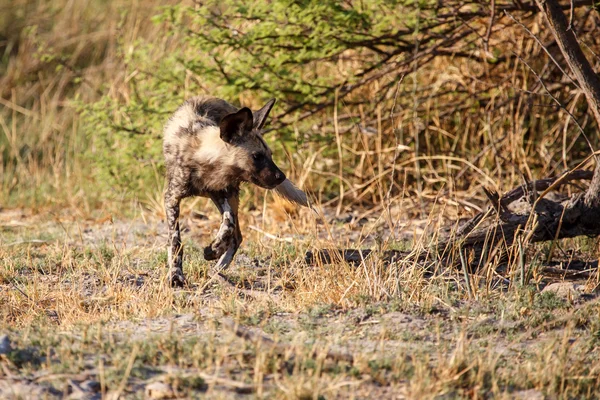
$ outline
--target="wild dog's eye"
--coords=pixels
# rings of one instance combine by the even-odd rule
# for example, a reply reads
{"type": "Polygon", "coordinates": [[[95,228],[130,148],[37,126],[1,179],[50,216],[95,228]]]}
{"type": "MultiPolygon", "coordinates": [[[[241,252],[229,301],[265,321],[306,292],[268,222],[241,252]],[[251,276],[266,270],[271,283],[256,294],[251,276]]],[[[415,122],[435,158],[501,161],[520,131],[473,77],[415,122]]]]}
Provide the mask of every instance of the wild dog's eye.
{"type": "Polygon", "coordinates": [[[254,160],[258,160],[262,158],[262,154],[258,153],[253,153],[252,156],[254,160]]]}

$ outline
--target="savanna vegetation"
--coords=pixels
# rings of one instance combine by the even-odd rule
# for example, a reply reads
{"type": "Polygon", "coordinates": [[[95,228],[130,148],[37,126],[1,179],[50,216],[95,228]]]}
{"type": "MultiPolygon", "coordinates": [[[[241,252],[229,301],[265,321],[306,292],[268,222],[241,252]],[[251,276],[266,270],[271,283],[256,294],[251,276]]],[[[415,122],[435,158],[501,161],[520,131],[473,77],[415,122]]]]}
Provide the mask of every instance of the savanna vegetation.
{"type": "MultiPolygon", "coordinates": [[[[550,181],[538,189],[534,181],[576,170],[593,171],[600,138],[593,103],[565,56],[542,8],[534,1],[333,1],[241,0],[199,1],[0,0],[0,398],[172,398],[595,398],[600,397],[598,271],[598,241],[592,228],[567,239],[539,241],[539,221],[565,209],[552,206],[586,191],[593,172],[578,172],[560,186],[550,181]],[[232,267],[217,277],[200,254],[218,227],[220,216],[207,199],[188,199],[183,205],[188,286],[176,291],[167,286],[163,194],[162,125],[183,100],[197,94],[214,95],[256,109],[272,97],[277,99],[265,136],[281,169],[314,198],[320,215],[290,205],[260,188],[244,187],[240,217],[246,240],[232,267]],[[468,224],[500,226],[516,214],[526,218],[508,237],[493,233],[493,246],[461,251],[469,239],[468,224]],[[348,262],[333,254],[328,262],[305,254],[331,248],[371,248],[373,255],[348,262]],[[520,197],[525,213],[505,207],[501,195],[529,181],[520,197]],[[441,242],[449,251],[440,257],[441,242]]],[[[557,2],[593,71],[600,71],[597,1],[557,2]]],[[[549,236],[558,239],[572,221],[559,219],[549,236]]],[[[593,206],[582,219],[596,220],[593,206]]]]}

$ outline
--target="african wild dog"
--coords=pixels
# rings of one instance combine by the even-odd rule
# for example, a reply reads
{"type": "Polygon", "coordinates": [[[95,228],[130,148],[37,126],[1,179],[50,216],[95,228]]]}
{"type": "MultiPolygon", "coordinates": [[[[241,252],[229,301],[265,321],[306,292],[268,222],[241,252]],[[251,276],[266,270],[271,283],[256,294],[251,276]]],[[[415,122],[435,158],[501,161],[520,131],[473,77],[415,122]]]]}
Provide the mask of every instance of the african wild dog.
{"type": "Polygon", "coordinates": [[[214,241],[204,249],[205,260],[219,259],[216,266],[219,271],[230,264],[242,241],[242,236],[238,221],[238,207],[239,187],[242,182],[250,182],[267,189],[275,189],[279,194],[297,204],[308,206],[307,196],[293,185],[272,160],[272,153],[262,137],[262,129],[275,100],[270,100],[263,108],[254,112],[246,107],[239,109],[223,100],[211,97],[196,97],[186,101],[169,120],[164,129],[164,153],[166,165],[167,185],[165,196],[165,206],[169,232],[168,255],[169,279],[172,286],[182,286],[184,282],[182,263],[183,252],[178,219],[180,202],[184,197],[195,196],[210,197],[222,215],[222,223],[214,241]]]}

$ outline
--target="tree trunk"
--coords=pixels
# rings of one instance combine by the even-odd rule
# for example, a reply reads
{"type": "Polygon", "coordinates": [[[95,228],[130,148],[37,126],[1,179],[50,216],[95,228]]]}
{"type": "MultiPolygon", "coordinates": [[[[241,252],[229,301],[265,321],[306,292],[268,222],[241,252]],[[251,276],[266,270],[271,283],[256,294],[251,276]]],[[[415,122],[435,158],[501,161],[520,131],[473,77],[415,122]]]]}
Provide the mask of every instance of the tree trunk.
{"type": "MultiPolygon", "coordinates": [[[[545,17],[561,51],[584,93],[591,111],[596,121],[597,126],[600,130],[600,79],[594,71],[584,54],[575,36],[573,29],[569,24],[557,0],[536,0],[537,5],[545,17]]],[[[600,162],[596,161],[596,168],[589,187],[585,195],[584,201],[588,207],[596,208],[600,207],[600,162]]]]}

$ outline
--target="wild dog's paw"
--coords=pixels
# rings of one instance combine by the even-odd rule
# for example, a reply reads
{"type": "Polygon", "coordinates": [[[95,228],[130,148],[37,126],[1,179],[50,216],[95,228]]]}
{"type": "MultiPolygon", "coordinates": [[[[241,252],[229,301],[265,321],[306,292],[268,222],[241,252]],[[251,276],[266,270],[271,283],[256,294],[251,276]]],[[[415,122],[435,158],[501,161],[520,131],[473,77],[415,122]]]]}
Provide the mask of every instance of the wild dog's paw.
{"type": "Polygon", "coordinates": [[[208,246],[204,248],[204,257],[206,261],[214,260],[218,259],[230,246],[233,239],[232,235],[225,235],[217,238],[208,246]]]}
{"type": "Polygon", "coordinates": [[[171,268],[169,271],[168,278],[170,286],[174,288],[180,288],[185,286],[185,278],[182,269],[178,268],[171,268]]]}
{"type": "Polygon", "coordinates": [[[204,259],[208,261],[216,260],[219,256],[217,254],[213,249],[212,244],[210,245],[205,247],[204,250],[204,259]]]}
{"type": "Polygon", "coordinates": [[[204,248],[204,258],[207,260],[215,260],[222,256],[228,248],[233,245],[235,224],[230,212],[225,212],[224,215],[223,220],[216,237],[210,245],[204,248]]]}

